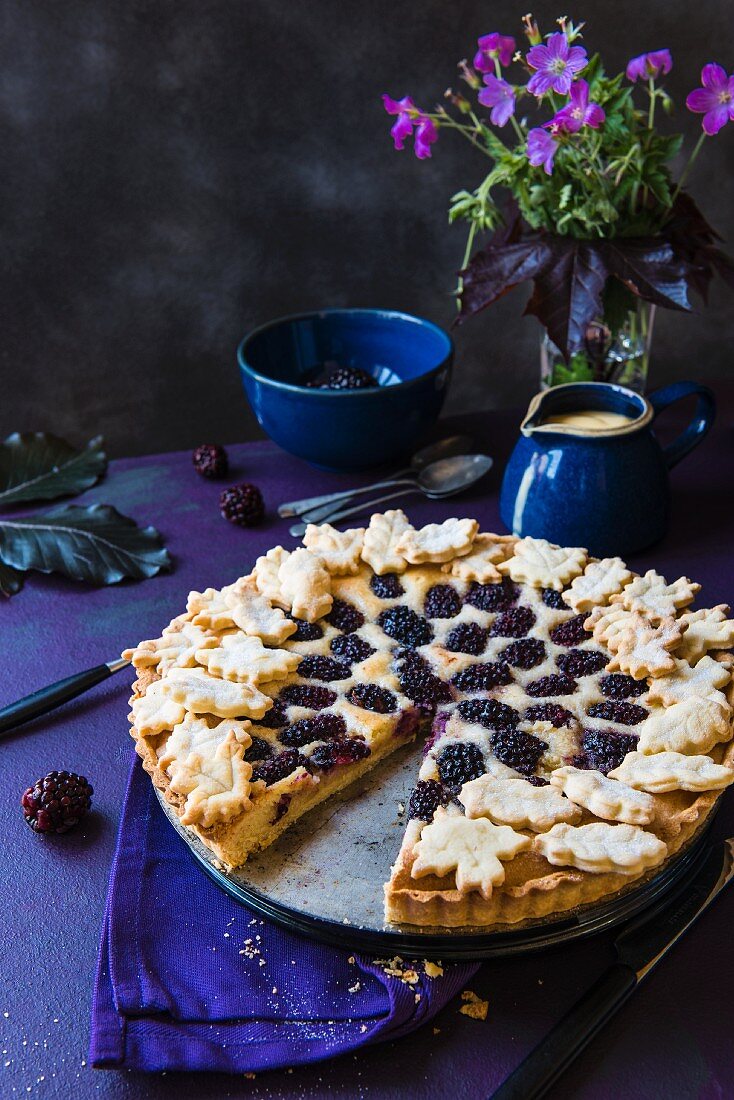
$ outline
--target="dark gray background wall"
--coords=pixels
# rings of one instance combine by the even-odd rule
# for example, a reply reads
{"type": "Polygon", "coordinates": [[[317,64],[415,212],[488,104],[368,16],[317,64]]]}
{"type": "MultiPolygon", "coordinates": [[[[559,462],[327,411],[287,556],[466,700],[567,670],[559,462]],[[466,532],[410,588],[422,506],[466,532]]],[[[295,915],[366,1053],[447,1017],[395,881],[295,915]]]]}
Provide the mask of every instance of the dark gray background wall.
{"type": "MultiPolygon", "coordinates": [[[[258,434],[233,366],[236,342],[247,329],[279,314],[325,306],[365,305],[404,308],[449,325],[454,309],[449,293],[463,248],[463,231],[446,225],[446,200],[457,188],[477,186],[486,162],[448,132],[442,134],[430,162],[393,152],[380,99],[383,90],[430,105],[455,78],[455,62],[473,52],[476,36],[497,29],[517,35],[526,2],[456,0],[5,0],[0,27],[0,122],[2,126],[0,325],[0,436],[16,429],[47,428],[78,440],[101,430],[115,455],[190,446],[204,439],[241,440],[258,434]]],[[[700,122],[681,107],[704,62],[714,60],[734,69],[734,46],[727,0],[586,1],[570,14],[587,20],[586,47],[603,49],[609,66],[622,66],[631,54],[669,45],[676,64],[669,82],[679,101],[678,121],[694,139],[700,122]]],[[[537,378],[537,322],[519,317],[527,294],[521,289],[458,332],[458,362],[450,409],[519,405],[535,390],[537,378]]],[[[723,377],[731,371],[734,313],[729,292],[717,287],[708,310],[694,317],[662,315],[655,340],[653,382],[684,376],[723,377]]],[[[734,124],[708,143],[690,186],[718,230],[734,241],[731,189],[734,173],[734,124]]],[[[533,9],[548,30],[559,10],[545,1],[533,9]]]]}

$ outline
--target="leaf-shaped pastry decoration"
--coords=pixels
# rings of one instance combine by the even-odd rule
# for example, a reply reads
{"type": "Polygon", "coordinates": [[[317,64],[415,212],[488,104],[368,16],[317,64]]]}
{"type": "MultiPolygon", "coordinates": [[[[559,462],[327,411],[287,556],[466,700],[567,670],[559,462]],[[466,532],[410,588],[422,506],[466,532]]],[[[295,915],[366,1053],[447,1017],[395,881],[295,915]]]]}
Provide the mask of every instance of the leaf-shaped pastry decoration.
{"type": "Polygon", "coordinates": [[[536,587],[546,587],[561,591],[571,579],[582,573],[587,559],[587,551],[582,548],[557,546],[543,539],[524,537],[515,544],[513,556],[498,565],[501,573],[509,576],[513,581],[527,583],[536,587]]]}
{"type": "Polygon", "coordinates": [[[171,730],[185,717],[185,709],[180,703],[171,699],[163,692],[163,680],[158,680],[149,685],[144,695],[134,698],[131,704],[131,720],[140,735],[144,737],[153,736],[166,730],[171,730]]]}
{"type": "Polygon", "coordinates": [[[650,702],[660,702],[667,707],[690,698],[713,700],[726,708],[727,702],[721,690],[731,679],[729,668],[705,655],[695,666],[691,666],[685,661],[675,661],[673,670],[670,674],[652,681],[648,697],[650,702]]]}
{"type": "Polygon", "coordinates": [[[327,523],[319,525],[308,524],[303,539],[305,547],[322,558],[326,567],[331,574],[336,576],[357,574],[365,532],[364,528],[352,529],[342,532],[327,523]]]}
{"type": "Polygon", "coordinates": [[[730,708],[712,700],[693,697],[666,707],[655,708],[638,728],[639,734],[638,751],[646,755],[667,751],[672,751],[683,754],[706,754],[718,743],[728,741],[732,735],[730,708]]]}
{"type": "Polygon", "coordinates": [[[554,771],[550,778],[551,785],[564,793],[567,801],[586,809],[599,818],[635,825],[649,824],[654,818],[654,801],[650,795],[635,789],[615,779],[610,779],[599,771],[582,769],[571,766],[564,766],[554,771]]]}
{"type": "Polygon", "coordinates": [[[279,569],[280,597],[292,611],[296,617],[311,622],[327,614],[331,609],[333,602],[331,594],[331,578],[321,558],[304,548],[298,548],[287,557],[279,569]]]}
{"type": "Polygon", "coordinates": [[[463,893],[476,889],[487,899],[491,896],[493,887],[504,882],[505,872],[501,861],[511,859],[519,852],[530,847],[530,838],[516,832],[508,826],[494,824],[485,818],[470,818],[455,814],[450,815],[440,807],[436,812],[432,823],[424,827],[416,847],[416,859],[411,870],[411,876],[416,879],[431,874],[442,876],[455,869],[457,888],[463,893]]]}
{"type": "Polygon", "coordinates": [[[667,845],[654,835],[637,826],[629,824],[612,825],[600,822],[579,826],[557,824],[548,832],[535,837],[535,846],[551,864],[559,866],[572,866],[591,873],[612,872],[629,875],[636,874],[659,863],[667,853],[667,845]]]}
{"type": "Polygon", "coordinates": [[[679,621],[685,631],[681,645],[677,649],[676,654],[693,665],[711,649],[730,649],[734,644],[734,620],[726,617],[731,613],[728,605],[722,604],[715,607],[686,613],[680,616],[679,621]]]}
{"type": "Polygon", "coordinates": [[[260,638],[266,644],[279,645],[297,630],[297,624],[286,617],[281,609],[273,606],[270,600],[259,592],[254,576],[249,576],[240,579],[223,591],[226,606],[233,622],[248,635],[260,638]]]}
{"type": "Polygon", "coordinates": [[[574,579],[564,597],[565,601],[579,613],[590,611],[596,606],[604,605],[626,585],[632,580],[633,575],[620,557],[610,557],[589,564],[583,574],[574,579]]]}
{"type": "Polygon", "coordinates": [[[649,570],[644,575],[636,578],[610,599],[610,604],[619,604],[628,610],[637,612],[656,622],[675,615],[677,610],[691,603],[702,586],[682,576],[670,584],[665,577],[653,570],[649,570]]]}
{"type": "Polygon", "coordinates": [[[214,675],[232,681],[256,684],[284,679],[297,668],[303,656],[286,650],[266,648],[258,637],[238,633],[224,637],[217,649],[209,646],[196,652],[196,660],[214,675]]]}
{"type": "Polygon", "coordinates": [[[249,782],[253,767],[244,760],[244,747],[231,732],[216,748],[215,752],[206,751],[206,745],[199,751],[192,752],[184,761],[174,760],[168,768],[171,778],[170,789],[175,793],[186,795],[186,802],[180,818],[183,825],[201,824],[204,828],[229,821],[249,806],[249,782]]]}
{"type": "Polygon", "coordinates": [[[478,521],[470,519],[449,518],[441,523],[429,524],[419,529],[409,528],[403,533],[395,545],[396,552],[404,557],[410,564],[430,563],[444,563],[469,553],[478,530],[478,521]]]}
{"type": "Polygon", "coordinates": [[[686,755],[671,751],[664,751],[649,755],[636,751],[627,754],[619,767],[608,773],[609,778],[621,781],[636,789],[656,794],[666,793],[672,790],[684,790],[694,792],[721,789],[734,782],[734,770],[716,763],[707,755],[686,755]]]}
{"type": "Polygon", "coordinates": [[[159,534],[153,527],[139,528],[133,520],[124,516],[111,506],[101,504],[86,507],[64,505],[49,512],[20,518],[0,520],[0,558],[7,565],[20,570],[34,569],[45,573],[58,572],[74,579],[97,585],[112,584],[126,577],[139,579],[152,576],[170,566],[170,559],[159,534]]]}
{"type": "Polygon", "coordinates": [[[106,455],[102,449],[102,436],[93,438],[81,452],[51,433],[13,433],[0,446],[0,508],[37,500],[49,500],[78,493],[92,486],[105,472],[107,465],[106,455]]]}
{"type": "Polygon", "coordinates": [[[196,664],[196,651],[217,646],[217,639],[212,633],[189,621],[187,616],[180,616],[172,621],[162,633],[160,638],[142,641],[133,649],[124,650],[122,656],[129,661],[138,669],[155,666],[161,675],[173,667],[191,667],[196,664]]]}
{"type": "Polygon", "coordinates": [[[400,509],[391,509],[381,513],[376,513],[372,515],[364,536],[362,558],[379,576],[390,572],[403,573],[407,567],[407,562],[404,556],[396,551],[396,545],[402,536],[411,526],[404,512],[400,509]]]}

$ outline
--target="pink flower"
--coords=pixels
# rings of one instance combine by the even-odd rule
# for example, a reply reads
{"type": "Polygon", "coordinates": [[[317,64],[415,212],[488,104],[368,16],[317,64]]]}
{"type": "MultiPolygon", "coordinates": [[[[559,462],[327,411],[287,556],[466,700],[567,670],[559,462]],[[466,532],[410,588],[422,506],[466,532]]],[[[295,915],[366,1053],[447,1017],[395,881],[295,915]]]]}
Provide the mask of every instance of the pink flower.
{"type": "Polygon", "coordinates": [[[534,166],[542,166],[548,175],[552,175],[554,158],[558,148],[558,143],[542,126],[529,131],[527,141],[527,153],[530,164],[534,166]]]}
{"type": "Polygon", "coordinates": [[[393,138],[395,149],[401,151],[407,138],[414,134],[414,151],[418,159],[425,159],[431,156],[430,146],[437,140],[438,132],[434,122],[416,107],[411,97],[407,96],[398,101],[386,94],[383,94],[383,104],[388,114],[398,116],[390,131],[393,138]]]}
{"type": "Polygon", "coordinates": [[[672,57],[669,49],[662,49],[637,56],[630,60],[626,69],[626,76],[630,81],[635,82],[639,79],[645,80],[658,77],[661,73],[666,76],[672,69],[672,57]]]}
{"type": "Polygon", "coordinates": [[[549,37],[546,44],[535,45],[527,52],[526,59],[529,65],[536,70],[527,85],[528,90],[539,97],[551,90],[565,95],[569,93],[574,75],[584,69],[587,63],[587,55],[582,46],[570,46],[564,33],[556,32],[549,37]]]}
{"type": "Polygon", "coordinates": [[[729,120],[734,119],[734,76],[728,76],[721,66],[712,63],[704,66],[701,77],[703,87],[691,91],[686,100],[686,105],[692,112],[704,114],[702,125],[706,134],[713,137],[729,120]]]}
{"type": "Polygon", "coordinates": [[[571,85],[569,103],[559,111],[549,123],[544,125],[553,132],[575,133],[587,126],[596,129],[605,121],[605,112],[599,105],[589,102],[589,85],[585,80],[579,79],[571,85]]]}
{"type": "Polygon", "coordinates": [[[510,36],[504,36],[496,32],[478,38],[479,50],[476,54],[473,63],[476,70],[482,73],[494,72],[494,59],[498,58],[501,65],[506,66],[510,64],[515,50],[515,39],[510,36]]]}
{"type": "Polygon", "coordinates": [[[487,107],[491,107],[490,118],[493,123],[500,127],[505,126],[515,111],[515,92],[513,87],[503,79],[497,78],[494,74],[488,73],[483,77],[486,87],[478,93],[478,102],[487,107]]]}

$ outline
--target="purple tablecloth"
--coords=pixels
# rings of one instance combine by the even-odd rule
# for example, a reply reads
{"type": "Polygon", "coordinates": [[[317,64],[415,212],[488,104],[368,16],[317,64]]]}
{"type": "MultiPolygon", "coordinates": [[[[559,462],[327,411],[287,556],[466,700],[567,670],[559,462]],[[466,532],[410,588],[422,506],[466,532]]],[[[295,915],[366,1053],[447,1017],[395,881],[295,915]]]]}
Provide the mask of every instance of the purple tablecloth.
{"type": "MultiPolygon", "coordinates": [[[[486,963],[469,986],[491,1004],[484,1024],[461,1015],[454,1001],[429,1026],[406,1037],[322,1064],[258,1075],[255,1081],[236,1076],[97,1072],[87,1065],[90,999],[110,865],[129,764],[126,706],[130,676],[123,673],[74,703],[5,740],[2,745],[2,847],[0,952],[0,1096],[159,1098],[365,1096],[443,1098],[458,1092],[469,1100],[488,1095],[608,963],[612,952],[606,936],[539,956],[486,963]],[[17,802],[23,788],[53,767],[86,773],[95,787],[95,812],[78,830],[50,843],[36,836],[23,824],[17,802]]],[[[186,453],[115,462],[105,483],[85,495],[89,501],[106,501],[161,530],[175,559],[175,571],[147,582],[94,590],[51,578],[32,578],[22,593],[0,607],[3,670],[0,676],[0,705],[50,681],[116,655],[126,645],[155,631],[181,608],[190,587],[222,584],[248,568],[255,556],[276,542],[293,545],[273,508],[281,499],[349,486],[355,479],[315,471],[266,442],[232,448],[233,477],[259,483],[271,508],[267,524],[251,533],[229,526],[217,515],[218,486],[196,477],[186,453]]],[[[730,1036],[730,993],[734,968],[729,942],[734,900],[730,895],[714,907],[583,1055],[552,1097],[611,1100],[620,1096],[684,1100],[734,1096],[734,1052],[730,1036]]],[[[709,438],[673,475],[674,515],[669,535],[660,545],[632,562],[637,568],[657,567],[673,576],[686,571],[702,583],[707,605],[733,598],[731,555],[734,533],[731,481],[734,465],[733,399],[709,438]]],[[[450,428],[475,431],[478,446],[497,457],[497,467],[473,494],[440,504],[411,499],[405,504],[417,524],[455,514],[475,514],[487,529],[498,528],[497,495],[500,473],[518,422],[516,414],[492,413],[454,422],[450,428]]],[[[715,827],[719,836],[734,834],[734,806],[729,795],[715,827]]]]}

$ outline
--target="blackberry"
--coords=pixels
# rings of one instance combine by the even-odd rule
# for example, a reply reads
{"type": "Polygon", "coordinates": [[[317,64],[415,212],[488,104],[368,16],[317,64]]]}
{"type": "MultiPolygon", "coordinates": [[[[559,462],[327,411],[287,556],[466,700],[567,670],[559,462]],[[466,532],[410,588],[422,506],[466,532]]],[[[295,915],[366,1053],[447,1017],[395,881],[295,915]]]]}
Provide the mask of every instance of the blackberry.
{"type": "Polygon", "coordinates": [[[418,654],[409,651],[402,658],[398,666],[398,677],[401,690],[412,702],[427,707],[431,707],[443,702],[451,702],[453,698],[452,690],[447,683],[434,674],[426,661],[418,654]]]}
{"type": "Polygon", "coordinates": [[[524,638],[513,643],[501,651],[498,655],[503,662],[524,670],[529,670],[541,663],[545,659],[546,651],[544,643],[538,639],[524,638]]]}
{"type": "Polygon", "coordinates": [[[554,609],[567,610],[568,606],[565,601],[561,592],[551,588],[544,588],[542,591],[542,600],[545,605],[554,609]]]}
{"type": "Polygon", "coordinates": [[[537,775],[531,775],[529,776],[524,776],[525,780],[533,785],[533,786],[540,787],[549,785],[549,780],[537,775]]]}
{"type": "Polygon", "coordinates": [[[289,726],[279,734],[279,741],[289,747],[301,747],[316,741],[329,740],[346,735],[346,722],[342,716],[331,713],[327,713],[298,721],[289,726]]]}
{"type": "Polygon", "coordinates": [[[481,748],[474,742],[455,741],[446,745],[436,756],[436,765],[442,782],[447,786],[455,790],[461,788],[463,784],[477,778],[485,773],[485,761],[481,748]]]}
{"type": "Polygon", "coordinates": [[[405,605],[398,605],[385,610],[378,616],[377,623],[386,634],[402,644],[413,648],[430,643],[433,638],[433,629],[427,621],[405,605]]]}
{"type": "Polygon", "coordinates": [[[553,674],[539,679],[526,685],[525,690],[528,695],[534,698],[544,698],[554,696],[564,696],[574,693],[578,687],[575,680],[565,674],[553,674]]]}
{"type": "Polygon", "coordinates": [[[303,658],[298,667],[299,675],[305,678],[329,682],[347,679],[351,676],[351,666],[324,655],[311,655],[303,658]]]}
{"type": "Polygon", "coordinates": [[[52,771],[26,790],[21,797],[21,804],[25,821],[37,833],[49,833],[62,834],[74,827],[90,808],[93,789],[85,777],[66,771],[52,771]]]}
{"type": "Polygon", "coordinates": [[[638,740],[635,735],[617,733],[610,731],[586,729],[582,737],[582,753],[573,759],[573,764],[580,768],[600,771],[605,775],[620,765],[628,753],[636,750],[638,740]]]}
{"type": "Polygon", "coordinates": [[[327,742],[315,748],[309,758],[309,765],[323,771],[330,771],[334,766],[352,763],[365,758],[371,754],[371,749],[360,737],[348,737],[327,742]]]}
{"type": "Polygon", "coordinates": [[[343,634],[332,638],[330,645],[332,653],[337,657],[351,664],[360,663],[375,652],[374,648],[362,638],[353,634],[343,634]]]}
{"type": "Polygon", "coordinates": [[[546,703],[534,705],[527,709],[523,716],[524,720],[530,722],[548,722],[555,728],[559,729],[565,726],[571,728],[574,722],[574,714],[558,704],[546,703]]]}
{"type": "Polygon", "coordinates": [[[286,794],[282,794],[279,799],[276,805],[274,816],[272,820],[273,825],[277,823],[288,811],[293,796],[286,794]]]}
{"type": "Polygon", "coordinates": [[[450,799],[450,794],[445,790],[440,782],[433,780],[427,780],[418,782],[411,794],[408,804],[408,819],[418,819],[425,822],[431,822],[437,807],[446,805],[450,799]]]}
{"type": "Polygon", "coordinates": [[[589,616],[584,613],[573,617],[555,628],[550,635],[551,641],[560,646],[569,647],[576,646],[590,637],[589,633],[585,630],[583,624],[589,616]]]}
{"type": "Polygon", "coordinates": [[[508,666],[502,663],[478,663],[469,666],[458,673],[452,678],[451,682],[459,691],[470,692],[487,691],[499,686],[503,686],[512,682],[513,678],[508,666]]]}
{"type": "Polygon", "coordinates": [[[531,775],[535,770],[541,756],[547,747],[546,743],[532,734],[521,731],[511,726],[505,726],[493,732],[491,738],[492,749],[501,762],[525,775],[531,775]]]}
{"type": "Polygon", "coordinates": [[[493,612],[505,611],[511,608],[519,597],[520,589],[507,579],[497,584],[481,584],[473,582],[463,601],[482,611],[493,612]]]}
{"type": "Polygon", "coordinates": [[[345,634],[349,634],[359,629],[365,623],[364,615],[355,607],[346,601],[335,597],[330,612],[324,617],[328,623],[345,634]]]}
{"type": "Polygon", "coordinates": [[[634,726],[645,720],[649,712],[643,707],[633,703],[611,700],[606,700],[590,706],[587,712],[590,717],[629,726],[634,726]]]}
{"type": "Polygon", "coordinates": [[[461,718],[467,722],[480,724],[490,730],[516,725],[520,719],[519,712],[510,706],[493,699],[474,699],[462,701],[458,707],[458,712],[461,718]]]}
{"type": "Polygon", "coordinates": [[[494,637],[523,638],[535,624],[536,617],[533,611],[528,607],[522,606],[499,614],[491,626],[490,635],[494,637]]]}
{"type": "Polygon", "coordinates": [[[306,684],[289,684],[282,689],[279,696],[279,701],[287,705],[304,707],[319,711],[333,704],[336,700],[337,694],[329,688],[306,684]]]}
{"type": "Polygon", "coordinates": [[[324,380],[318,384],[319,388],[325,389],[346,390],[375,388],[378,384],[373,376],[363,369],[350,366],[337,366],[330,371],[324,380]]]}
{"type": "Polygon", "coordinates": [[[287,724],[287,717],[284,707],[280,703],[276,701],[271,709],[266,712],[263,717],[257,720],[258,724],[268,729],[278,729],[287,724]]]}
{"type": "Polygon", "coordinates": [[[599,687],[603,695],[612,699],[625,699],[642,695],[647,691],[648,687],[645,680],[636,680],[631,676],[619,673],[613,673],[601,678],[599,682],[599,687]]]}
{"type": "Polygon", "coordinates": [[[569,677],[577,677],[595,674],[605,667],[609,659],[607,655],[598,650],[571,649],[568,653],[561,654],[557,660],[558,668],[569,677]]]}
{"type": "Polygon", "coordinates": [[[452,652],[464,653],[477,656],[481,655],[486,647],[488,631],[475,623],[462,623],[453,629],[449,634],[445,642],[445,648],[452,652]]]}
{"type": "Polygon", "coordinates": [[[289,640],[294,641],[314,641],[323,638],[323,629],[321,625],[317,623],[310,623],[302,619],[296,617],[287,611],[285,616],[296,624],[296,632],[289,636],[289,640]]]}
{"type": "Polygon", "coordinates": [[[347,699],[355,706],[377,713],[383,714],[395,712],[397,706],[397,698],[391,691],[373,684],[355,684],[347,695],[347,699]]]}
{"type": "Polygon", "coordinates": [[[292,774],[298,767],[305,766],[307,762],[305,757],[296,749],[289,749],[275,756],[265,760],[254,768],[251,778],[251,783],[261,779],[266,785],[270,786],[292,774]]]}
{"type": "Polygon", "coordinates": [[[215,444],[202,444],[195,449],[192,456],[193,464],[196,470],[200,475],[209,479],[216,479],[224,477],[228,472],[228,456],[223,446],[215,444]]]}
{"type": "Polygon", "coordinates": [[[381,575],[374,574],[370,581],[370,587],[373,593],[380,599],[395,599],[404,593],[404,589],[396,573],[388,573],[381,575]]]}
{"type": "Polygon", "coordinates": [[[435,584],[427,591],[424,603],[424,613],[429,618],[447,619],[456,616],[461,610],[462,602],[455,588],[448,584],[435,584]]]}
{"type": "Polygon", "coordinates": [[[255,526],[262,522],[265,514],[265,508],[262,494],[256,486],[246,483],[242,483],[223,490],[220,496],[220,510],[223,517],[233,523],[243,527],[250,527],[255,526]]]}
{"type": "Polygon", "coordinates": [[[251,736],[251,743],[246,750],[244,754],[244,760],[251,763],[267,760],[273,755],[273,749],[270,743],[264,739],[257,736],[251,736]]]}

